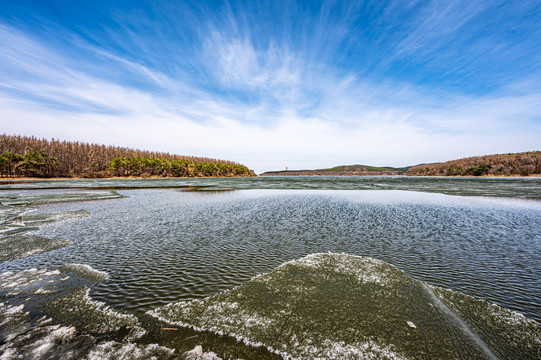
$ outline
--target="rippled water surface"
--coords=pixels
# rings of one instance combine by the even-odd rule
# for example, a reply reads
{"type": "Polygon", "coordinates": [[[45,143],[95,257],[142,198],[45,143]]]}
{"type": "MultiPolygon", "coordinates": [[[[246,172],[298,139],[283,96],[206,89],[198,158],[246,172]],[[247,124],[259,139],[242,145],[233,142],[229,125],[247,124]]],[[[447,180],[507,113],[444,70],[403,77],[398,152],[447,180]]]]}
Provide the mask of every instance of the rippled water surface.
{"type": "MultiPolygon", "coordinates": [[[[459,332],[468,339],[484,339],[492,350],[506,358],[537,358],[541,313],[541,178],[421,178],[387,177],[299,178],[74,180],[18,182],[0,182],[0,315],[13,319],[0,324],[0,336],[16,339],[0,346],[0,352],[23,351],[30,355],[45,348],[42,342],[63,343],[66,348],[76,348],[79,354],[136,351],[141,359],[156,354],[169,357],[176,348],[179,355],[202,343],[223,355],[235,348],[232,358],[273,359],[278,357],[264,349],[243,347],[236,341],[184,328],[171,336],[155,321],[188,321],[204,329],[213,327],[218,318],[192,318],[176,309],[199,309],[196,302],[192,307],[178,301],[202,299],[214,309],[209,297],[240,285],[239,294],[247,293],[245,308],[250,309],[251,289],[260,285],[253,276],[273,271],[283,264],[316,253],[343,253],[379,259],[407,273],[396,289],[408,299],[410,277],[439,287],[436,295],[457,311],[466,309],[462,316],[480,337],[459,332]],[[515,342],[505,342],[518,328],[506,329],[517,324],[533,338],[514,350],[515,342]],[[525,315],[534,322],[473,301],[459,293],[486,300],[525,315]],[[49,323],[45,314],[64,326],[59,330],[49,323]],[[148,314],[166,314],[166,319],[150,320],[148,314]],[[504,327],[500,329],[501,319],[510,319],[504,327]],[[86,328],[94,338],[85,337],[86,328]],[[72,325],[84,333],[73,332],[72,325]],[[154,343],[170,347],[155,347],[154,343]]],[[[443,334],[461,321],[443,306],[440,313],[449,320],[434,323],[443,334]]],[[[424,290],[419,293],[418,313],[426,315],[431,311],[424,290]]],[[[373,345],[369,342],[343,352],[331,352],[335,358],[373,345]]],[[[385,318],[385,322],[400,318],[397,327],[407,326],[404,312],[385,318]]],[[[310,353],[310,347],[299,349],[292,342],[284,353],[310,353]]],[[[334,291],[324,302],[342,310],[343,301],[331,304],[334,291]]],[[[425,345],[422,341],[409,350],[416,355],[425,345]]],[[[319,282],[317,266],[307,276],[319,282]]],[[[294,270],[290,281],[305,281],[294,270]]],[[[363,274],[367,279],[378,279],[378,272],[363,274]]],[[[273,347],[289,343],[287,337],[274,343],[273,347]]],[[[258,336],[272,335],[272,325],[258,336]]],[[[297,291],[284,284],[286,295],[297,291]]],[[[318,291],[322,294],[331,290],[326,284],[318,291]]],[[[236,299],[224,303],[234,310],[236,299]]],[[[319,314],[310,314],[305,320],[317,319],[319,314]]],[[[61,349],[44,357],[61,355],[61,349]]],[[[456,346],[458,353],[466,351],[460,344],[456,346]]],[[[243,323],[243,314],[237,314],[239,324],[243,323]]],[[[233,315],[221,318],[228,324],[233,315]]],[[[254,311],[266,311],[256,304],[254,311]]],[[[325,351],[336,348],[331,342],[325,351]]]]}
{"type": "MultiPolygon", "coordinates": [[[[541,320],[541,285],[538,277],[541,272],[541,202],[534,200],[470,197],[408,191],[324,190],[279,190],[187,191],[169,188],[158,189],[118,190],[125,198],[109,200],[42,205],[36,212],[56,212],[72,210],[88,210],[92,215],[85,218],[43,226],[37,235],[68,240],[74,244],[64,248],[27,258],[0,264],[0,270],[15,270],[39,266],[50,268],[68,263],[83,263],[110,273],[110,279],[91,288],[92,296],[122,310],[141,312],[173,301],[201,298],[244,283],[257,274],[268,272],[284,262],[317,252],[340,252],[377,258],[392,264],[421,280],[489,300],[537,320],[541,320]]],[[[463,188],[463,178],[451,185],[463,192],[472,191],[463,188]]],[[[517,180],[517,192],[531,179],[517,180]]],[[[539,188],[531,187],[530,196],[539,192],[539,188]]],[[[344,184],[334,184],[339,188],[354,180],[348,178],[344,184]]],[[[246,186],[240,178],[238,189],[246,186]]],[[[287,183],[281,187],[293,186],[287,183]]]]}
{"type": "Polygon", "coordinates": [[[506,178],[500,177],[459,177],[455,178],[445,177],[369,176],[357,177],[339,176],[311,176],[307,177],[266,177],[244,178],[212,178],[178,179],[92,179],[64,180],[0,181],[0,189],[57,189],[61,188],[104,189],[183,188],[202,188],[218,190],[276,189],[361,190],[403,190],[442,193],[453,195],[513,197],[534,198],[541,199],[541,177],[506,178]]]}

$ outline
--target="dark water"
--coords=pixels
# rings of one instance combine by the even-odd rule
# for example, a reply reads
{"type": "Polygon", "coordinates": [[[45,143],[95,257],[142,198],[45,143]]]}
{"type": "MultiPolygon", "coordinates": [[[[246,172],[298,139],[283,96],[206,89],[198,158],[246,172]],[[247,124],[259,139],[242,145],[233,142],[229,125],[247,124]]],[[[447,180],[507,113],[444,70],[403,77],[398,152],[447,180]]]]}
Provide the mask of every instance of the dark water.
{"type": "Polygon", "coordinates": [[[91,215],[43,225],[33,233],[37,236],[71,241],[72,245],[25,258],[0,263],[0,272],[30,269],[54,269],[69,263],[85,264],[109,274],[109,279],[91,285],[90,296],[120,311],[138,315],[173,302],[203,298],[246,283],[256,275],[268,272],[287,261],[298,259],[312,253],[328,252],[367,256],[382,260],[399,268],[415,279],[487,300],[520,313],[531,319],[541,322],[541,200],[541,178],[481,179],[375,178],[331,178],[132,180],[99,180],[38,182],[2,185],[1,197],[16,203],[16,198],[38,196],[37,204],[65,197],[82,201],[21,206],[33,215],[80,210],[88,211],[91,215]],[[112,187],[124,198],[92,201],[96,196],[115,197],[112,187]]]}

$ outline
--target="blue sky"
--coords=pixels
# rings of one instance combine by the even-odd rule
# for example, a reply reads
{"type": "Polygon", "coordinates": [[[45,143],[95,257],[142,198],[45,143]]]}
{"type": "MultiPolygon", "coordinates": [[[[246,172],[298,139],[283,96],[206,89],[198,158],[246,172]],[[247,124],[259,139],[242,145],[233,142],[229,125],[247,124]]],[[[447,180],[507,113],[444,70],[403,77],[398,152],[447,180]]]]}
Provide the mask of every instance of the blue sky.
{"type": "Polygon", "coordinates": [[[541,150],[541,1],[531,1],[209,1],[47,1],[3,0],[0,4],[0,132],[107,144],[240,161],[257,172],[282,169],[318,168],[346,164],[403,166],[486,154],[541,150]]]}

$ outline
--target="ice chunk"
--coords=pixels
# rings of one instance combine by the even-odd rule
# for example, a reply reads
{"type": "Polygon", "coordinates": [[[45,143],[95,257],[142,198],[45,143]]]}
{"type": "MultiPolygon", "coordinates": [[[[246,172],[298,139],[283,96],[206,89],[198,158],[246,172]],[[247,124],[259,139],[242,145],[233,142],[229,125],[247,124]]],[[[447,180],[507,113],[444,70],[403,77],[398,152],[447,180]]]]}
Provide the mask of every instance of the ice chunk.
{"type": "Polygon", "coordinates": [[[59,276],[60,272],[56,270],[52,271],[44,269],[39,270],[37,269],[29,269],[17,273],[9,272],[0,273],[0,293],[4,296],[15,296],[21,293],[32,294],[42,293],[49,288],[48,281],[50,281],[53,276],[59,276]]]}
{"type": "Polygon", "coordinates": [[[205,299],[169,304],[148,313],[170,324],[231,336],[255,346],[263,346],[285,358],[299,359],[314,358],[337,359],[351,358],[360,359],[452,359],[456,358],[481,359],[502,358],[537,359],[541,351],[541,325],[532,320],[511,315],[509,311],[483,301],[445,290],[436,289],[412,278],[393,266],[374,259],[343,254],[327,254],[311,255],[282,265],[270,273],[258,276],[241,286],[205,299]],[[445,295],[438,304],[441,293],[445,295]]]}
{"type": "Polygon", "coordinates": [[[161,360],[172,359],[174,356],[174,350],[166,347],[155,344],[144,345],[140,345],[133,343],[119,343],[115,341],[108,341],[100,344],[90,351],[87,357],[88,360],[139,360],[137,359],[146,360],[161,360]]]}
{"type": "Polygon", "coordinates": [[[32,231],[38,230],[38,226],[55,222],[85,217],[90,215],[90,211],[82,210],[70,211],[53,213],[18,216],[8,221],[0,222],[0,261],[8,261],[20,258],[23,258],[64,247],[70,245],[70,241],[58,239],[53,239],[32,235],[26,235],[32,231]],[[17,222],[11,221],[17,218],[17,222]]]}
{"type": "Polygon", "coordinates": [[[71,324],[77,327],[81,331],[94,334],[101,334],[116,331],[124,327],[132,330],[133,333],[140,331],[139,323],[136,317],[130,314],[123,314],[112,309],[104,303],[92,299],[89,295],[90,288],[86,288],[75,290],[66,295],[57,297],[47,304],[47,309],[59,319],[63,322],[71,324]]]}
{"type": "Polygon", "coordinates": [[[69,202],[76,201],[83,201],[100,200],[122,198],[124,196],[115,191],[90,191],[86,192],[74,192],[50,193],[27,195],[0,195],[0,202],[4,205],[18,206],[23,205],[33,205],[49,203],[69,202]]]}
{"type": "Polygon", "coordinates": [[[0,236],[0,262],[23,258],[68,246],[72,244],[69,240],[52,239],[39,236],[32,236],[18,235],[16,236],[8,236],[6,237],[0,236]]]}
{"type": "Polygon", "coordinates": [[[174,350],[157,344],[140,345],[127,341],[120,342],[114,341],[106,341],[99,343],[95,337],[85,334],[79,334],[77,329],[73,326],[65,326],[54,324],[51,318],[45,316],[35,320],[31,320],[23,305],[17,306],[0,303],[0,335],[3,340],[0,344],[0,360],[27,359],[61,359],[65,360],[86,359],[121,359],[125,360],[168,359],[174,359],[174,350]]]}
{"type": "Polygon", "coordinates": [[[26,224],[30,226],[35,226],[47,224],[55,222],[70,220],[79,219],[87,217],[91,215],[90,211],[84,210],[73,210],[71,211],[66,211],[50,213],[32,214],[26,215],[22,217],[26,224]]]}
{"type": "Polygon", "coordinates": [[[105,272],[97,270],[86,264],[77,264],[73,263],[75,264],[71,264],[60,266],[59,270],[64,273],[68,272],[72,272],[92,280],[97,281],[104,281],[109,279],[109,274],[105,272]]]}
{"type": "MultiPolygon", "coordinates": [[[[0,359],[42,359],[51,358],[53,354],[62,354],[63,350],[68,356],[63,357],[69,359],[73,359],[77,358],[78,353],[68,345],[76,342],[82,345],[88,339],[76,339],[76,330],[71,326],[52,325],[49,318],[42,317],[34,322],[30,320],[28,313],[24,311],[24,305],[16,306],[8,305],[4,303],[0,303],[0,318],[5,320],[0,323],[1,334],[4,340],[0,346],[0,359]],[[75,356],[69,356],[70,353],[75,356]]],[[[81,350],[85,348],[80,345],[81,350]]]]}
{"type": "Polygon", "coordinates": [[[213,352],[203,352],[202,346],[198,344],[195,348],[185,353],[184,356],[186,360],[222,360],[218,355],[213,352]]]}

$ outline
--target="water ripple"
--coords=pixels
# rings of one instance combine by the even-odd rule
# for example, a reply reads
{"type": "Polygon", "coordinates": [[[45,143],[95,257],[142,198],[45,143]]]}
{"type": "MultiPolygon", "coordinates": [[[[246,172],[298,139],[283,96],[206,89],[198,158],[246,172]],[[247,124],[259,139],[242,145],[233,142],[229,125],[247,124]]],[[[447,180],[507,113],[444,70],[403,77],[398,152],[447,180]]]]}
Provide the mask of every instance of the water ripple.
{"type": "Polygon", "coordinates": [[[181,192],[173,190],[132,190],[119,192],[129,198],[96,202],[47,205],[40,210],[51,212],[86,209],[92,216],[75,221],[45,225],[37,235],[70,240],[73,246],[33,257],[0,264],[0,270],[14,270],[39,266],[50,268],[69,263],[87,264],[110,275],[110,279],[94,286],[90,291],[93,297],[125,311],[142,312],[173,301],[199,299],[245,283],[255,275],[270,271],[284,262],[319,252],[349,253],[381,259],[398,267],[414,277],[429,283],[483,298],[541,321],[541,287],[538,276],[541,272],[541,202],[520,200],[467,197],[400,191],[334,191],[256,190],[216,193],[181,192]]]}

